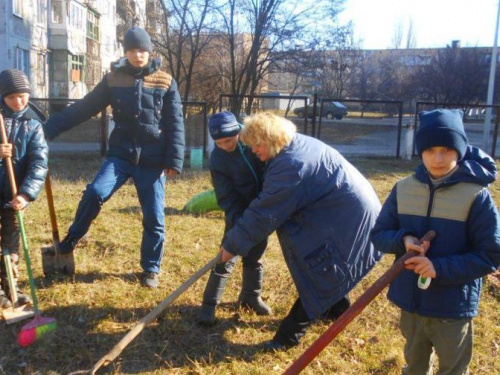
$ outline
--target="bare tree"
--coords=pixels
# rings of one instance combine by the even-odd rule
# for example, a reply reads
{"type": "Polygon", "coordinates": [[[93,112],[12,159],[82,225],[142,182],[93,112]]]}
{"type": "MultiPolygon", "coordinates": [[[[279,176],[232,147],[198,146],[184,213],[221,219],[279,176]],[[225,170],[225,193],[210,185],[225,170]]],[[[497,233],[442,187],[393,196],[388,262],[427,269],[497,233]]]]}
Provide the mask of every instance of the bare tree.
{"type": "Polygon", "coordinates": [[[420,66],[413,75],[413,83],[419,90],[420,98],[428,100],[433,100],[441,102],[470,103],[478,103],[484,100],[484,94],[486,91],[488,79],[488,70],[489,64],[480,48],[470,48],[466,49],[447,47],[446,49],[438,51],[436,55],[430,59],[427,63],[420,66]]]}
{"type": "Polygon", "coordinates": [[[163,23],[162,32],[154,36],[153,40],[157,48],[164,57],[167,62],[168,68],[178,83],[181,89],[183,99],[188,100],[190,96],[193,80],[196,79],[196,63],[202,52],[210,43],[213,18],[214,4],[214,0],[162,0],[161,3],[163,12],[162,23],[163,23]]]}
{"type": "Polygon", "coordinates": [[[400,19],[396,25],[392,39],[392,48],[397,49],[401,48],[402,44],[403,36],[403,23],[400,19]]]}
{"type": "Polygon", "coordinates": [[[407,32],[406,43],[406,47],[407,49],[416,48],[417,43],[416,42],[416,37],[413,28],[413,23],[412,19],[410,19],[409,26],[407,32]]]}
{"type": "MultiPolygon", "coordinates": [[[[309,31],[315,26],[315,22],[320,22],[319,16],[323,18],[328,14],[328,10],[336,9],[344,0],[318,0],[313,2],[308,0],[226,0],[218,9],[224,28],[221,32],[227,36],[227,45],[230,58],[229,72],[230,92],[234,97],[231,103],[231,109],[236,113],[240,112],[243,102],[242,95],[254,95],[259,89],[270,67],[280,61],[289,58],[294,49],[296,42],[310,36],[309,31]]],[[[252,105],[252,98],[246,104],[248,113],[252,105]]]]}

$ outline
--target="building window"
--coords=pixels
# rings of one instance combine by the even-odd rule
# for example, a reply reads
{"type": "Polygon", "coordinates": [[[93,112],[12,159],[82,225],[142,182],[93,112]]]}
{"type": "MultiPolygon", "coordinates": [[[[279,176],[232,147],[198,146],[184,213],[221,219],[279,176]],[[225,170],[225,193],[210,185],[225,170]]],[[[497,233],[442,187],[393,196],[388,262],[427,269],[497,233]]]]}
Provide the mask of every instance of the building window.
{"type": "Polygon", "coordinates": [[[22,17],[23,15],[23,0],[13,0],[13,14],[17,16],[22,17]]]}
{"type": "Polygon", "coordinates": [[[29,77],[29,51],[16,47],[15,52],[15,58],[14,65],[15,68],[21,70],[29,77]]]}
{"type": "Polygon", "coordinates": [[[87,37],[94,40],[99,41],[99,19],[96,14],[88,10],[87,15],[87,37]]]}
{"type": "Polygon", "coordinates": [[[51,5],[51,22],[55,24],[61,24],[62,22],[62,14],[63,16],[62,7],[62,1],[52,0],[51,5]]]}
{"type": "Polygon", "coordinates": [[[71,55],[71,77],[70,77],[72,82],[79,82],[83,80],[84,55],[71,55]]]}
{"type": "Polygon", "coordinates": [[[70,6],[69,21],[69,25],[72,26],[77,29],[82,30],[83,30],[84,25],[83,20],[84,22],[84,8],[80,5],[74,2],[71,2],[70,6]]]}
{"type": "Polygon", "coordinates": [[[44,86],[46,82],[45,80],[46,78],[46,65],[47,67],[46,60],[46,55],[42,53],[38,53],[37,58],[37,79],[38,85],[44,86]]]}
{"type": "Polygon", "coordinates": [[[37,22],[40,24],[46,24],[47,19],[46,14],[47,16],[47,0],[38,0],[37,3],[37,22]]]}

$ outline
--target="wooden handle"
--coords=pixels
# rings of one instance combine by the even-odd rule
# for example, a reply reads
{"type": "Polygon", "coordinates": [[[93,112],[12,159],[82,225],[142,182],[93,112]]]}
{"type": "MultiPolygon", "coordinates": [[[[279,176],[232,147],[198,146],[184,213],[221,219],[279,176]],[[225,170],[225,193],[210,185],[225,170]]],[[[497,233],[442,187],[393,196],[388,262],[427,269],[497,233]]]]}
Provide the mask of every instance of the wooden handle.
{"type": "MultiPolygon", "coordinates": [[[[285,375],[294,375],[300,373],[327,345],[365,308],[405,267],[404,263],[408,259],[418,255],[414,250],[406,253],[397,260],[387,272],[386,272],[351,305],[327,330],[282,374],[285,375]]],[[[436,235],[436,231],[429,231],[419,240],[422,242],[426,240],[431,241],[436,235]]]]}
{"type": "Polygon", "coordinates": [[[46,176],[45,185],[45,190],[47,198],[48,207],[52,231],[53,242],[56,244],[59,244],[60,240],[56,215],[53,195],[51,182],[50,171],[48,171],[46,176]]]}
{"type": "MultiPolygon", "coordinates": [[[[17,194],[17,185],[15,180],[12,162],[11,157],[5,157],[6,165],[12,193],[13,199],[17,194]]],[[[3,145],[4,144],[8,144],[8,140],[5,127],[4,120],[2,114],[0,114],[0,128],[2,140],[3,145]]]]}
{"type": "Polygon", "coordinates": [[[220,261],[220,255],[218,255],[199,270],[167,297],[152,311],[146,316],[141,319],[138,324],[134,327],[103,357],[99,360],[89,372],[91,374],[95,374],[98,369],[103,366],[106,366],[113,361],[138,334],[142,331],[145,326],[151,322],[169,305],[193,284],[194,282],[211,269],[220,261]]]}

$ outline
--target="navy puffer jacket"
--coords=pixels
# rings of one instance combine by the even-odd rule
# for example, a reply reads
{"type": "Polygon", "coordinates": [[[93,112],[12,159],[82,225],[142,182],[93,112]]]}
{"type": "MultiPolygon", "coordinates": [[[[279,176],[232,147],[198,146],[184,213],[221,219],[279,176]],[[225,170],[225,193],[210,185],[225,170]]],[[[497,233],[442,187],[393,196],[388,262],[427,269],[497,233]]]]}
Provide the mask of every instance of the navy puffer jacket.
{"type": "MultiPolygon", "coordinates": [[[[18,194],[23,194],[28,197],[28,201],[33,201],[37,198],[43,187],[48,168],[48,148],[43,131],[41,123],[36,113],[27,107],[22,111],[13,114],[0,97],[1,103],[1,110],[7,130],[8,143],[13,144],[13,152],[12,161],[18,194]]],[[[12,200],[12,193],[8,175],[4,160],[0,158],[0,177],[1,195],[0,200],[2,205],[12,200]]]]}
{"type": "Polygon", "coordinates": [[[436,271],[436,276],[426,290],[419,289],[417,285],[418,275],[411,270],[403,270],[391,284],[388,293],[389,299],[403,310],[424,316],[440,318],[470,318],[477,315],[478,307],[482,285],[482,277],[498,268],[500,264],[500,218],[494,202],[487,187],[496,179],[496,165],[489,156],[477,148],[469,146],[465,155],[458,165],[458,169],[446,180],[438,186],[434,187],[423,164],[419,165],[414,174],[399,181],[392,190],[384,205],[371,235],[376,248],[384,253],[395,254],[397,259],[405,253],[403,238],[406,234],[420,238],[429,230],[435,230],[437,234],[426,255],[432,262],[436,271]]]}
{"type": "Polygon", "coordinates": [[[181,101],[176,82],[170,75],[160,70],[160,60],[152,58],[145,68],[139,69],[132,67],[124,57],[112,65],[112,69],[94,89],[83,98],[72,105],[50,117],[44,126],[46,135],[49,140],[96,115],[108,105],[112,106],[115,127],[110,136],[108,155],[127,160],[140,165],[173,169],[180,173],[183,167],[185,142],[184,133],[184,121],[181,101]]]}

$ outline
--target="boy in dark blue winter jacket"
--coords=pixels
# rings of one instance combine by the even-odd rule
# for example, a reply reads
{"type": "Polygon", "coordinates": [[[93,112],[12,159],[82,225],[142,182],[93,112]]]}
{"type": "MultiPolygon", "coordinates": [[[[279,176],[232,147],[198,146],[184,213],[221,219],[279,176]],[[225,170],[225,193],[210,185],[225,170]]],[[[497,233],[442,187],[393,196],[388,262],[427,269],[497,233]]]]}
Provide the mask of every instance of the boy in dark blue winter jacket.
{"type": "Polygon", "coordinates": [[[455,109],[440,109],[419,113],[420,125],[416,135],[416,147],[423,164],[419,165],[414,174],[398,182],[391,192],[384,205],[371,234],[375,247],[381,252],[395,254],[397,258],[411,249],[421,254],[406,261],[406,269],[391,283],[388,294],[389,299],[401,309],[400,328],[406,340],[404,351],[406,363],[403,374],[427,374],[433,363],[433,348],[439,359],[439,374],[467,374],[472,355],[473,339],[473,319],[477,314],[483,276],[496,270],[500,263],[500,217],[487,186],[496,179],[496,165],[490,157],[480,150],[468,144],[462,120],[463,112],[455,109]],[[436,230],[436,239],[422,243],[418,241],[429,230],[436,230]],[[427,287],[418,281],[420,276],[431,281],[427,287]]]}
{"type": "MultiPolygon", "coordinates": [[[[210,156],[210,171],[218,204],[225,213],[225,232],[229,231],[253,199],[257,197],[261,189],[265,163],[261,161],[252,153],[251,148],[240,141],[239,134],[242,126],[231,112],[224,111],[211,116],[209,123],[209,132],[216,145],[210,156]]],[[[267,246],[267,238],[252,248],[246,256],[242,258],[243,267],[242,290],[239,298],[240,304],[254,311],[259,315],[268,315],[272,313],[271,309],[261,298],[263,271],[263,267],[260,260],[267,246]]],[[[217,264],[212,270],[205,289],[202,305],[198,317],[198,322],[205,325],[211,325],[215,323],[215,308],[219,303],[229,277],[238,258],[236,257],[226,262],[217,264]]]]}
{"type": "Polygon", "coordinates": [[[147,32],[139,27],[133,27],[125,33],[124,40],[125,57],[112,64],[111,70],[95,88],[81,100],[50,117],[44,126],[45,132],[49,140],[94,116],[109,105],[112,107],[115,126],[110,136],[107,156],[93,182],[88,185],[83,195],[68,233],[59,246],[60,253],[65,254],[72,252],[79,241],[88,231],[92,222],[98,215],[102,206],[129,178],[133,180],[138,195],[143,217],[143,232],[140,253],[140,264],[142,268],[141,282],[144,287],[158,288],[158,279],[163,253],[165,230],[164,203],[166,177],[173,177],[182,171],[184,156],[184,120],[181,100],[176,82],[172,76],[160,70],[161,60],[149,56],[152,52],[152,42],[147,32]]]}
{"type": "Polygon", "coordinates": [[[15,69],[8,69],[0,72],[0,109],[4,120],[7,142],[0,144],[0,235],[1,241],[0,274],[1,287],[0,292],[0,308],[7,308],[12,305],[11,300],[7,297],[11,296],[5,265],[5,255],[10,254],[13,271],[13,284],[16,289],[18,306],[30,303],[30,298],[19,290],[17,285],[20,239],[20,230],[16,215],[16,211],[24,209],[29,203],[37,198],[44,184],[48,166],[48,149],[43,132],[41,120],[35,112],[29,107],[30,87],[28,78],[22,71],[15,69]],[[13,197],[5,160],[6,157],[11,157],[16,181],[17,195],[13,197]]]}

